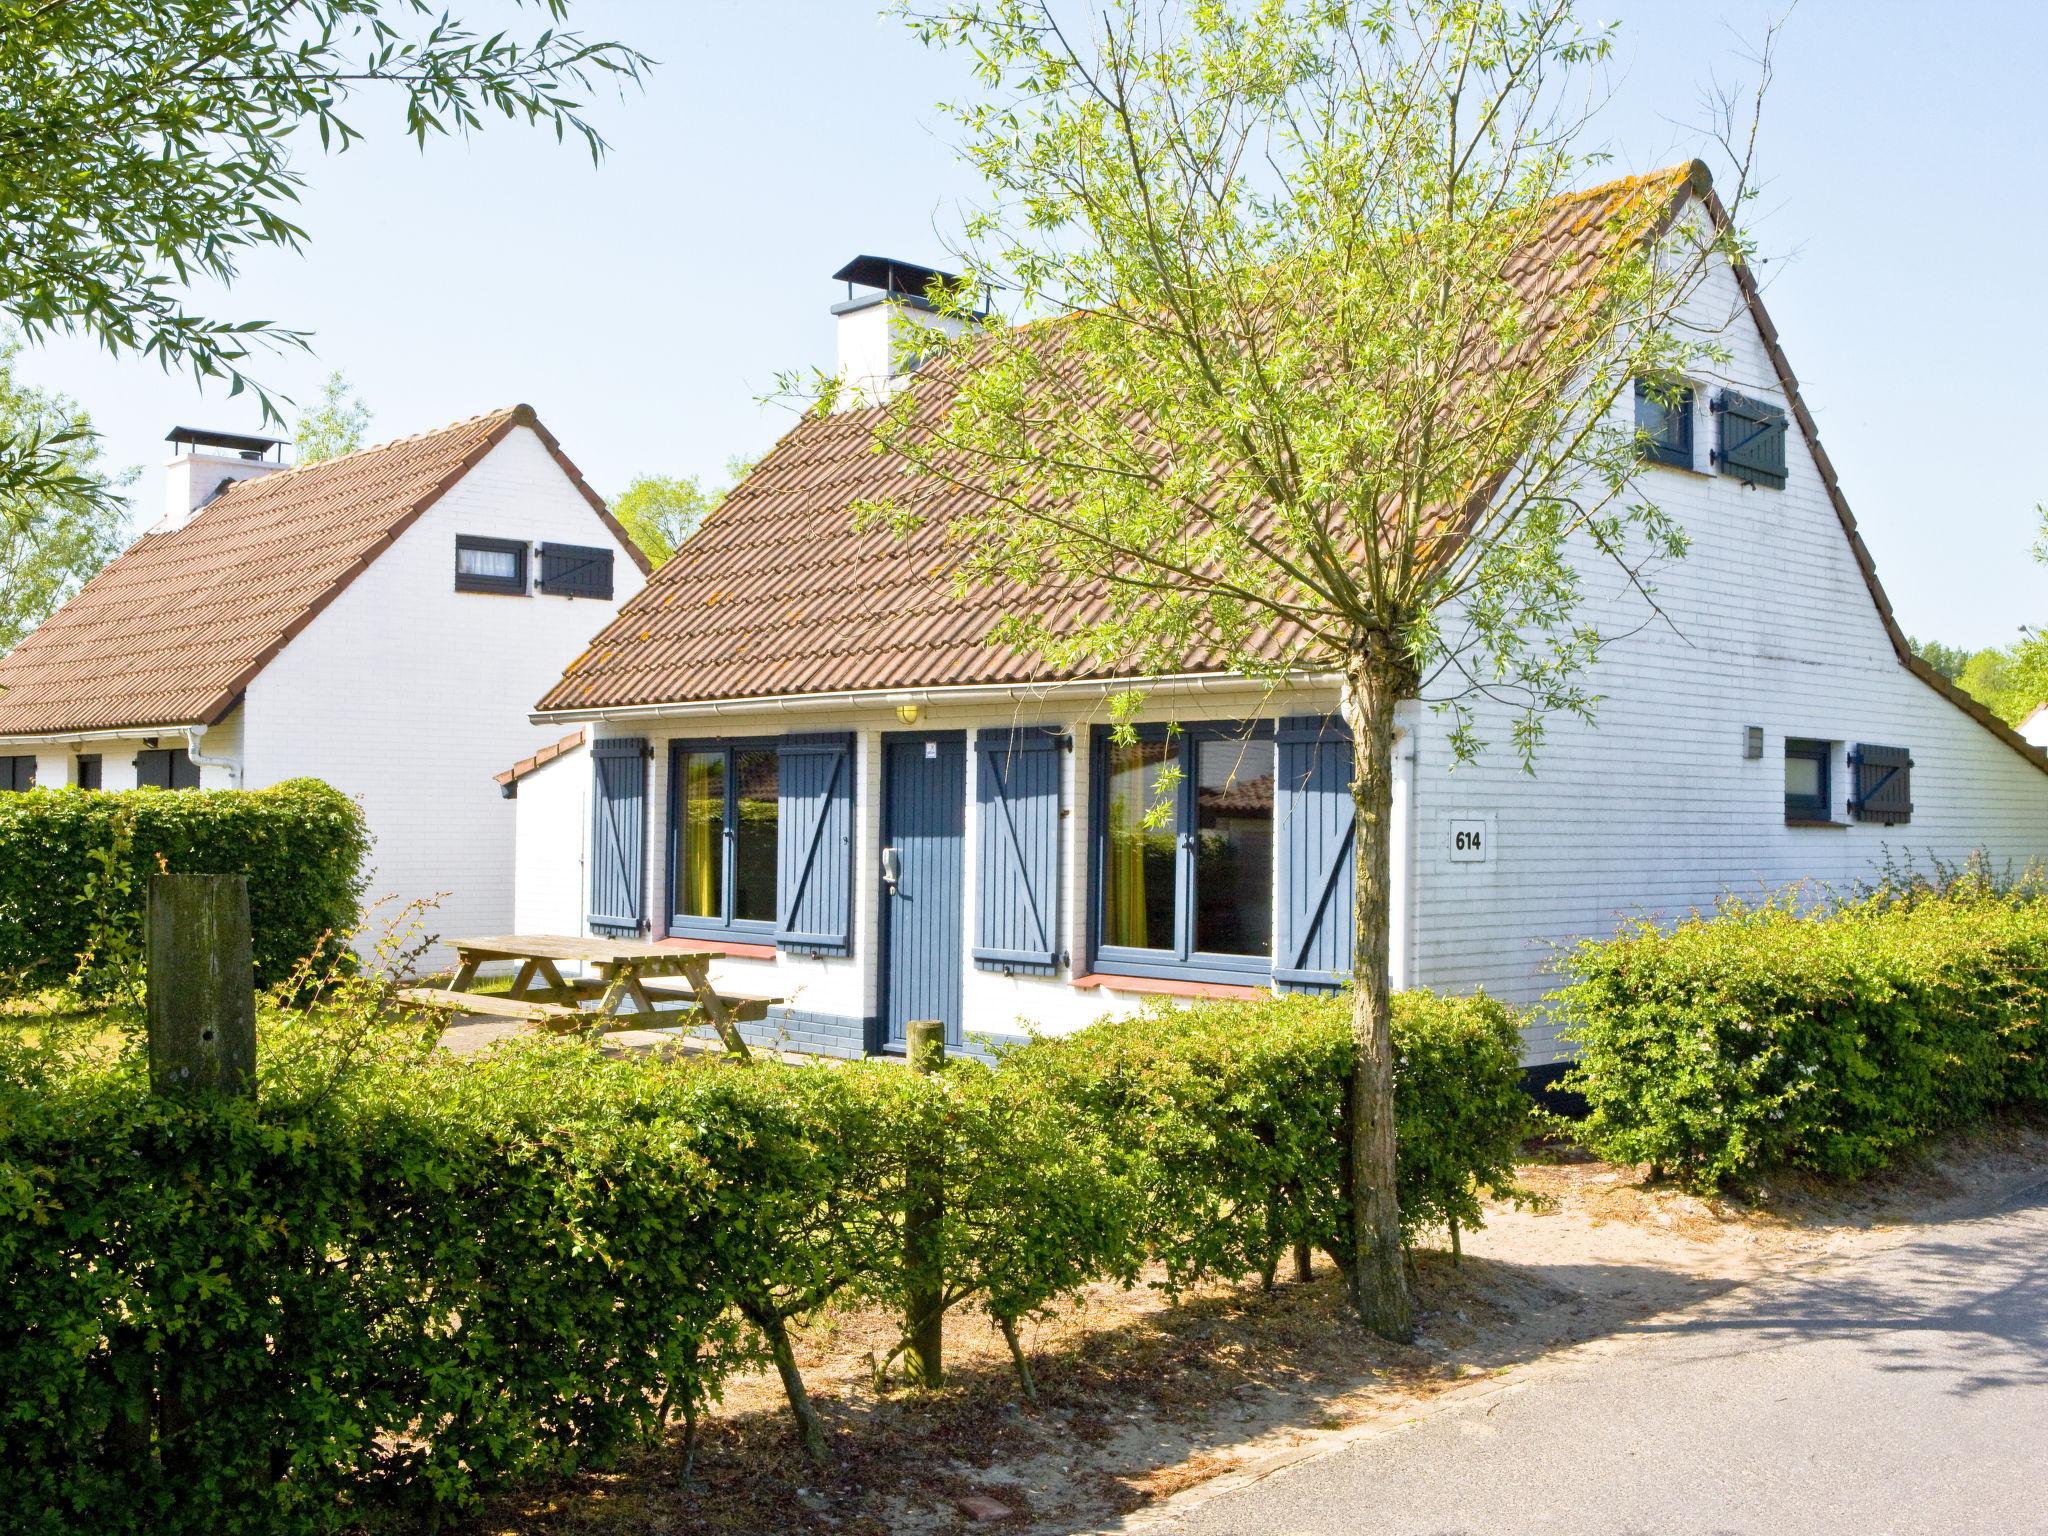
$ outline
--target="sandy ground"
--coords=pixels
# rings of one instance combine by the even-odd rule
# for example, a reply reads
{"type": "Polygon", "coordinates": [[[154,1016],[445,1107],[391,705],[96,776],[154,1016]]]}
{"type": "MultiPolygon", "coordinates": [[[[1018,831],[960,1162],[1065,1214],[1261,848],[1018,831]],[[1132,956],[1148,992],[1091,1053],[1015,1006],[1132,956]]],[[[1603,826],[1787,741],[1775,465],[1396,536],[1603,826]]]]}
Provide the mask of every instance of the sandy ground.
{"type": "Polygon", "coordinates": [[[471,1536],[713,1532],[829,1532],[923,1536],[971,1528],[1061,1534],[1143,1525],[1163,1501],[1333,1443],[1575,1345],[1617,1334],[1643,1318],[1679,1311],[1786,1266],[1880,1242],[1903,1228],[1943,1221],[2048,1168],[2048,1126],[2008,1125],[1948,1144],[1904,1170],[1844,1190],[1792,1179],[1757,1192],[1753,1203],[1710,1202],[1640,1183],[1640,1173],[1560,1154],[1521,1169],[1533,1203],[1490,1207],[1486,1229],[1466,1236],[1462,1265],[1435,1251],[1419,1254],[1415,1274],[1421,1329],[1412,1347],[1387,1346],[1350,1319],[1337,1273],[1322,1260],[1307,1283],[1209,1287],[1170,1306],[1155,1289],[1097,1288],[1027,1334],[1041,1404],[1023,1403],[999,1335],[976,1315],[948,1322],[948,1384],[939,1392],[875,1391],[867,1358],[895,1338],[890,1318],[854,1311],[819,1319],[799,1339],[805,1377],[832,1429],[834,1466],[819,1473],[797,1454],[773,1378],[739,1379],[704,1428],[693,1476],[683,1479],[679,1438],[603,1472],[492,1507],[466,1527],[471,1536]]]}

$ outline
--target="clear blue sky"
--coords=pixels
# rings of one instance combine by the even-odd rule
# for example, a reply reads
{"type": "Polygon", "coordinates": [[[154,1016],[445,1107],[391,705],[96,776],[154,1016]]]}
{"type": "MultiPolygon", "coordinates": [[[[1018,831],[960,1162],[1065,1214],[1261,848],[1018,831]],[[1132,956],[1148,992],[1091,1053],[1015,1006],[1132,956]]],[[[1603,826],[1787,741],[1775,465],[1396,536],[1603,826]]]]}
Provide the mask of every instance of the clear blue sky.
{"type": "MultiPolygon", "coordinates": [[[[830,272],[855,252],[933,258],[973,179],[955,159],[934,102],[962,87],[958,63],[927,52],[861,0],[584,0],[575,25],[635,43],[661,61],[645,92],[594,109],[614,151],[597,169],[577,149],[508,123],[421,154],[395,132],[396,113],[366,97],[354,113],[373,142],[332,160],[306,149],[308,252],[251,259],[231,294],[203,296],[218,314],[275,319],[315,331],[315,357],[281,356],[262,376],[300,399],[339,366],[374,409],[378,440],[522,400],[532,403],[601,492],[645,471],[718,475],[729,455],[759,453],[790,424],[786,409],[758,403],[779,370],[831,363],[830,272]]],[[[2048,463],[2038,451],[2048,414],[2048,312],[2040,274],[2048,220],[2034,174],[2048,161],[2048,118],[2038,107],[2048,8],[2026,1],[1805,0],[1786,21],[1764,127],[1759,219],[1768,302],[1901,620],[1910,631],[1974,646],[2009,641],[2020,623],[2048,620],[2048,572],[2027,561],[2035,502],[2048,499],[2048,463]]],[[[1581,0],[1586,17],[1623,23],[1613,106],[1599,129],[1622,170],[1642,170],[1699,153],[1700,89],[1712,78],[1747,83],[1747,53],[1779,6],[1748,0],[1581,0]]],[[[22,359],[29,378],[85,401],[117,462],[143,465],[138,505],[157,507],[163,435],[173,423],[255,428],[254,408],[133,359],[114,364],[83,345],[53,344],[22,359]]],[[[449,0],[484,22],[512,9],[502,0],[449,0]]]]}

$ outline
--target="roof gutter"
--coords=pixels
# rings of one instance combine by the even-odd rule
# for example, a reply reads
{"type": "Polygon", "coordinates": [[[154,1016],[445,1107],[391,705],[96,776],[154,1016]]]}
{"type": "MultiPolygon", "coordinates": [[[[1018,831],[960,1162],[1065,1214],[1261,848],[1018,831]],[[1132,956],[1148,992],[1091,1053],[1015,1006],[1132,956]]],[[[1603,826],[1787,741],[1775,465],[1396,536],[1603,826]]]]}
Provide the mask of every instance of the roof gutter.
{"type": "MultiPolygon", "coordinates": [[[[963,685],[905,689],[865,689],[790,695],[769,695],[625,706],[537,711],[528,716],[533,723],[620,722],[733,715],[811,713],[838,708],[924,706],[1052,700],[1077,695],[1101,695],[1121,689],[1197,696],[1215,693],[1238,693],[1264,680],[1234,673],[1230,674],[1176,674],[1134,678],[1089,678],[1025,684],[963,685]]],[[[1336,672],[1299,670],[1282,674],[1281,682],[1336,685],[1340,676],[1336,672]]]]}
{"type": "Polygon", "coordinates": [[[114,740],[138,740],[168,736],[184,736],[189,743],[204,735],[207,726],[199,724],[166,724],[162,725],[136,725],[114,728],[79,731],[64,731],[6,736],[0,736],[0,746],[71,746],[114,740]]]}

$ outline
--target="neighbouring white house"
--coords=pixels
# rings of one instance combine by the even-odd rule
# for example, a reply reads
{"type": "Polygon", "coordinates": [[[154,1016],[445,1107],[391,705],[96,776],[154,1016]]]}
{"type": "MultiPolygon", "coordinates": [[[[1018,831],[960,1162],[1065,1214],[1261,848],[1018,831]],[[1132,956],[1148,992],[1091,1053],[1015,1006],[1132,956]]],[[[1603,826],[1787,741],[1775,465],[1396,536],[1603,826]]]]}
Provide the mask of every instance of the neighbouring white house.
{"type": "Polygon", "coordinates": [[[2048,748],[2048,703],[2034,708],[2017,727],[2019,734],[2028,742],[2034,746],[2048,748]]]}
{"type": "Polygon", "coordinates": [[[477,782],[535,741],[523,710],[646,579],[647,561],[528,406],[518,406],[309,466],[285,468],[276,439],[180,428],[172,433],[165,515],[0,663],[0,788],[258,788],[296,777],[317,777],[360,799],[375,839],[367,897],[387,904],[440,896],[428,930],[449,935],[502,932],[512,920],[513,808],[476,793],[477,782]]]}
{"type": "MultiPolygon", "coordinates": [[[[1105,700],[1129,679],[1058,674],[1038,658],[987,643],[1002,599],[953,591],[943,529],[855,531],[848,508],[887,491],[901,469],[871,450],[873,407],[859,406],[798,423],[540,700],[535,721],[571,735],[499,777],[519,805],[518,927],[631,935],[718,951],[721,984],[789,1001],[756,1030],[822,1053],[900,1050],[908,1019],[943,1018],[953,1039],[1072,1028],[1156,994],[1237,995],[1338,985],[1351,967],[1352,761],[1334,678],[1306,674],[1283,688],[1199,668],[1149,679],[1136,743],[1112,742],[1105,700]],[[1139,824],[1167,764],[1181,769],[1168,826],[1139,824]]],[[[1604,630],[1637,629],[1597,663],[1598,723],[1553,720],[1531,777],[1507,749],[1458,765],[1444,717],[1407,707],[1396,762],[1393,982],[1538,1000],[1557,949],[1636,913],[1669,919],[1733,893],[1870,879],[1888,857],[2048,857],[2048,758],[1910,654],[1749,272],[1722,264],[1697,297],[1699,319],[1723,331],[1730,358],[1671,409],[1644,394],[1627,404],[1646,436],[1645,489],[1690,534],[1691,552],[1656,577],[1667,625],[1620,623],[1628,595],[1588,564],[1588,601],[1604,630]]],[[[864,258],[836,274],[869,290],[838,306],[842,372],[875,394],[920,383],[873,340],[878,326],[919,323],[925,269],[864,258]]],[[[1585,192],[1561,228],[1625,195],[1665,198],[1678,217],[1722,217],[1701,167],[1585,192]]],[[[1560,1055],[1549,1025],[1533,1026],[1524,1045],[1532,1065],[1560,1055]]]]}

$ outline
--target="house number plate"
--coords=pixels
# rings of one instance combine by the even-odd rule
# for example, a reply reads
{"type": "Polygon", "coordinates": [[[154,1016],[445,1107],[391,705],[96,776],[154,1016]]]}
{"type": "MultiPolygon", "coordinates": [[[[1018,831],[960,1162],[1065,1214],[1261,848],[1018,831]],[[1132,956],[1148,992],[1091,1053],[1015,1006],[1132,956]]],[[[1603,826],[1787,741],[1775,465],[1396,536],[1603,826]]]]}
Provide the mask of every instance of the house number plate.
{"type": "Polygon", "coordinates": [[[1479,819],[1456,819],[1449,823],[1449,857],[1452,862],[1485,862],[1489,859],[1492,836],[1486,821],[1479,819]]]}

